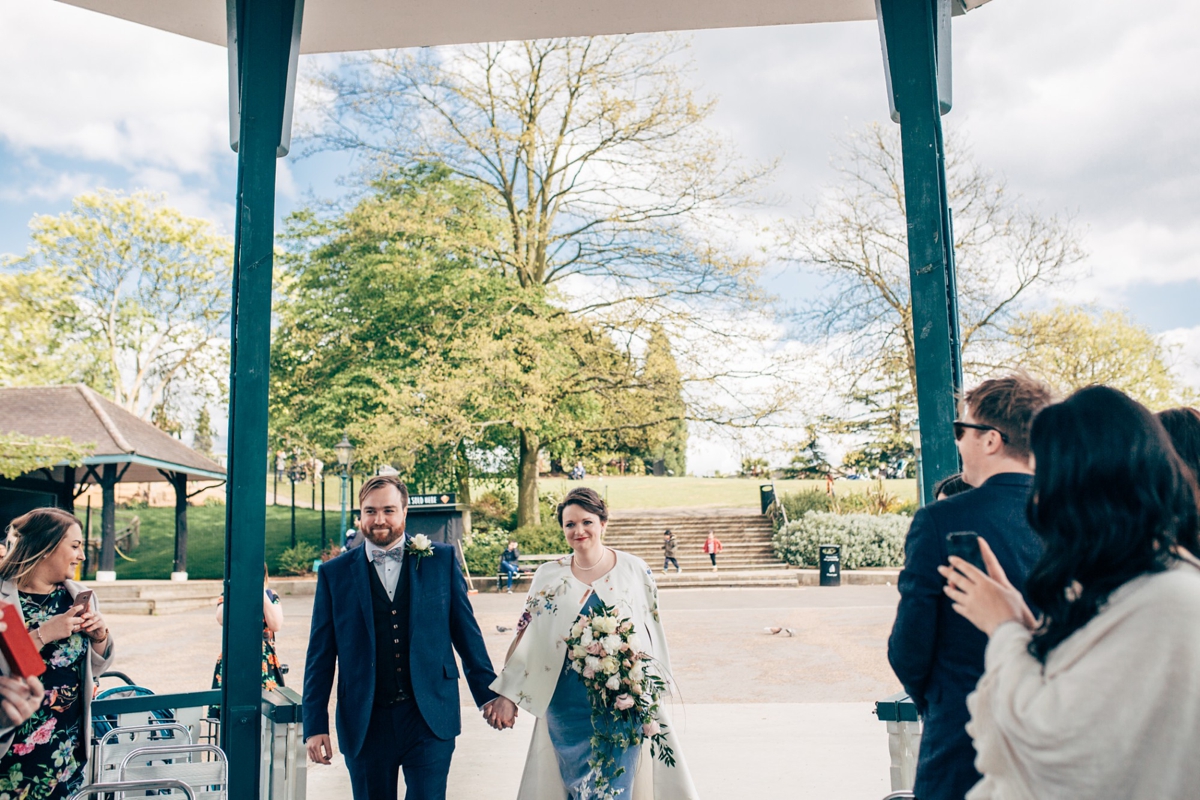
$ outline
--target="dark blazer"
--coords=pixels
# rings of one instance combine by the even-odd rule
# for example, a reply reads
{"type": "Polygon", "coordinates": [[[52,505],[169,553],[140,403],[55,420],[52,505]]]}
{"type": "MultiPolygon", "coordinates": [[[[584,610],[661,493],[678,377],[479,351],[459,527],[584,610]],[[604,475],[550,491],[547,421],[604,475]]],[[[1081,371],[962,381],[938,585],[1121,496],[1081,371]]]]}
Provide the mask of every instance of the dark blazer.
{"type": "Polygon", "coordinates": [[[915,514],[905,543],[905,565],[897,581],[901,597],[887,652],[894,672],[913,699],[924,721],[914,792],[920,800],[960,800],[981,777],[974,767],[975,750],[964,728],[969,718],[965,701],[983,673],[987,636],[956,612],[943,591],[945,583],[936,567],[949,563],[946,538],[949,533],[973,531],[988,542],[1013,585],[1023,593],[1025,579],[1042,552],[1042,544],[1028,524],[1025,512],[1033,476],[1014,473],[997,474],[977,488],[924,507],[915,514]]]}
{"type": "MultiPolygon", "coordinates": [[[[320,566],[318,576],[304,678],[303,709],[305,738],[329,732],[329,700],[336,662],[338,679],[336,723],[341,750],[352,758],[361,752],[374,704],[375,676],[375,640],[369,570],[375,569],[366,557],[366,548],[357,547],[320,566]]],[[[496,677],[467,594],[467,587],[451,545],[433,544],[433,554],[420,560],[407,552],[403,558],[409,586],[410,673],[417,707],[436,738],[451,739],[461,732],[457,668],[453,651],[459,654],[473,698],[479,707],[497,697],[488,687],[496,677]]]]}

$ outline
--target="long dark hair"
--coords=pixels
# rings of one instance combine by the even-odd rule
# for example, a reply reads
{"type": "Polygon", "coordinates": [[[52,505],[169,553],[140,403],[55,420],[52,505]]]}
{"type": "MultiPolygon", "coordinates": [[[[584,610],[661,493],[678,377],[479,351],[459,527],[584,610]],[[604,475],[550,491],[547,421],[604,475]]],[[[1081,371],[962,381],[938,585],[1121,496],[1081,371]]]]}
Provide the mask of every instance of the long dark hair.
{"type": "Polygon", "coordinates": [[[56,549],[72,526],[82,527],[80,520],[72,514],[57,508],[47,507],[33,510],[15,519],[8,528],[10,547],[8,554],[0,564],[0,579],[20,581],[36,568],[39,562],[56,549]]]}
{"type": "Polygon", "coordinates": [[[1178,546],[1197,554],[1200,517],[1196,480],[1175,452],[1161,423],[1143,406],[1115,389],[1096,385],[1078,391],[1063,402],[1046,407],[1035,417],[1030,436],[1036,471],[1028,511],[1029,523],[1046,544],[1044,553],[1025,582],[1028,598],[1043,611],[1043,620],[1030,645],[1030,653],[1044,663],[1050,651],[1094,618],[1115,589],[1140,576],[1165,570],[1177,557],[1173,549],[1178,546]]]}
{"type": "Polygon", "coordinates": [[[1166,430],[1176,452],[1187,466],[1191,469],[1193,476],[1200,480],[1200,412],[1190,407],[1179,407],[1160,412],[1156,415],[1166,430]]]}

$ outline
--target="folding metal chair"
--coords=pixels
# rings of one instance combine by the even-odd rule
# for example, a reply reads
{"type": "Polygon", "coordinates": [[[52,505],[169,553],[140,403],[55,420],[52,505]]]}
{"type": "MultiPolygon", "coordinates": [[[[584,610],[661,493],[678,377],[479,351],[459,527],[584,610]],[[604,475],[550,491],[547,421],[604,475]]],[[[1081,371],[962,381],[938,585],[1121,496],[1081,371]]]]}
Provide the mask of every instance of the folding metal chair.
{"type": "Polygon", "coordinates": [[[129,781],[91,784],[82,788],[70,796],[67,800],[87,800],[98,795],[109,795],[115,797],[124,798],[128,792],[143,796],[148,792],[170,791],[170,796],[181,797],[191,800],[196,800],[196,795],[188,785],[178,780],[153,780],[149,781],[129,781]]]}
{"type": "Polygon", "coordinates": [[[162,723],[109,729],[93,745],[92,756],[90,760],[91,782],[100,782],[110,779],[116,779],[119,766],[127,754],[136,749],[150,747],[176,747],[180,745],[195,744],[191,731],[186,725],[179,723],[162,723]]]}
{"type": "Polygon", "coordinates": [[[192,790],[194,800],[228,800],[228,764],[226,756],[218,746],[204,744],[189,744],[176,746],[158,746],[137,748],[126,754],[118,769],[118,781],[155,780],[172,780],[186,783],[192,790]]]}

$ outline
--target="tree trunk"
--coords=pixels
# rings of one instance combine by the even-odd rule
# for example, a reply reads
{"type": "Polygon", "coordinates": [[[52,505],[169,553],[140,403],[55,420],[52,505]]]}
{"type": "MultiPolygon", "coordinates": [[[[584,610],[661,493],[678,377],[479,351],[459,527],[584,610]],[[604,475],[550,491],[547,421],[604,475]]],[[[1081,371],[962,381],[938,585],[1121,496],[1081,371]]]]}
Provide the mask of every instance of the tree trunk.
{"type": "Polygon", "coordinates": [[[455,473],[457,481],[457,502],[463,507],[462,518],[462,530],[464,542],[469,543],[472,537],[471,496],[471,484],[470,467],[465,440],[459,442],[455,452],[455,473]]]}
{"type": "Polygon", "coordinates": [[[517,522],[519,527],[540,525],[540,513],[538,493],[538,469],[537,464],[540,440],[537,434],[523,429],[520,433],[517,522]]]}

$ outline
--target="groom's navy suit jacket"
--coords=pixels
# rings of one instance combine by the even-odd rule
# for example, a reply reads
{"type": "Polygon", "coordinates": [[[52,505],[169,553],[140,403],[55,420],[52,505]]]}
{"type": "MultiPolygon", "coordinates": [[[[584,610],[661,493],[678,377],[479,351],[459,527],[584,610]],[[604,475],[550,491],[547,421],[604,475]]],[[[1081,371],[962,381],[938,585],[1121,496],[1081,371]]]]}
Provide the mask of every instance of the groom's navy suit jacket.
{"type": "MultiPolygon", "coordinates": [[[[372,566],[363,547],[357,547],[323,564],[319,570],[304,679],[303,708],[305,738],[329,732],[329,700],[336,663],[338,677],[336,721],[340,747],[349,758],[359,756],[374,706],[376,648],[370,585],[372,566]]],[[[451,545],[433,544],[433,555],[420,559],[406,552],[402,568],[407,571],[409,627],[409,669],[416,705],[433,734],[440,739],[451,739],[461,732],[457,668],[452,649],[458,651],[474,701],[481,706],[497,696],[488,688],[496,677],[467,594],[467,587],[451,545]]]]}
{"type": "Polygon", "coordinates": [[[960,800],[981,777],[974,767],[975,750],[965,728],[969,718],[966,701],[984,671],[984,652],[989,638],[954,610],[943,589],[946,583],[936,569],[948,563],[947,534],[972,531],[988,542],[1013,586],[1023,593],[1026,577],[1042,553],[1043,544],[1027,523],[1026,508],[1033,480],[1031,475],[1004,472],[988,479],[982,486],[924,507],[915,514],[905,543],[905,564],[897,582],[901,599],[887,649],[891,666],[923,717],[923,726],[914,793],[919,800],[960,800]]]}

